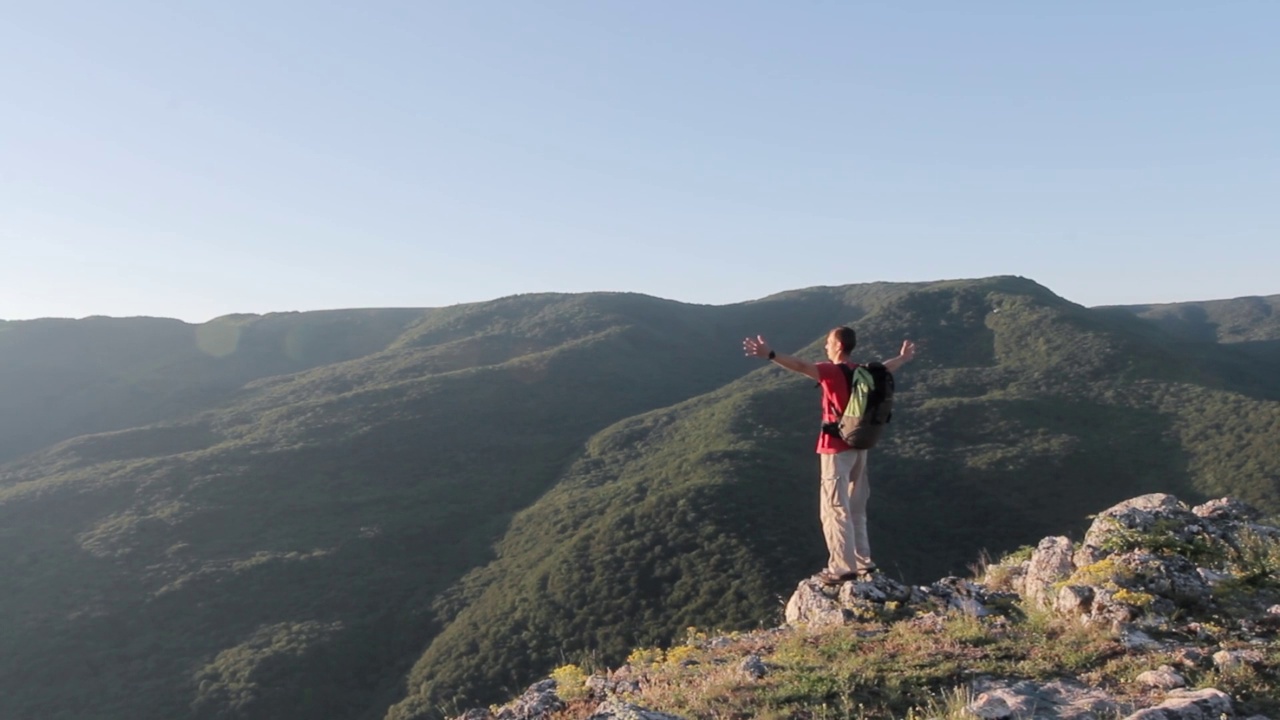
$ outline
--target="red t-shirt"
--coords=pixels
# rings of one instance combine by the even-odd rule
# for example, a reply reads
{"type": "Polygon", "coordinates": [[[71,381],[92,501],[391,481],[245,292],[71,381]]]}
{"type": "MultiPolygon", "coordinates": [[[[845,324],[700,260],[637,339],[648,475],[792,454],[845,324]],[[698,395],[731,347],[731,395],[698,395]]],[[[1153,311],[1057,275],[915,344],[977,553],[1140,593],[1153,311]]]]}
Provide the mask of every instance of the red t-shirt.
{"type": "MultiPolygon", "coordinates": [[[[845,375],[838,365],[830,362],[821,362],[816,364],[819,375],[819,384],[822,390],[822,423],[838,421],[850,399],[850,387],[845,375]]],[[[820,431],[817,447],[817,454],[834,454],[852,449],[848,444],[833,434],[820,431]]],[[[845,363],[849,368],[857,368],[857,363],[845,363]]]]}

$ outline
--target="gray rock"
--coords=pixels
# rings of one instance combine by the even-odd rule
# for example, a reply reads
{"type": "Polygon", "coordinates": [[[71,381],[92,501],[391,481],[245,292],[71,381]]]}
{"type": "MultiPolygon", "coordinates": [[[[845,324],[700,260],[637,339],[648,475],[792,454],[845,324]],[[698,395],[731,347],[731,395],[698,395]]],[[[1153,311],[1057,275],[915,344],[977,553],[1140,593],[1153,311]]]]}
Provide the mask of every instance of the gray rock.
{"type": "Polygon", "coordinates": [[[1074,560],[1076,567],[1083,567],[1099,561],[1112,553],[1103,548],[1108,538],[1123,530],[1143,532],[1150,530],[1160,521],[1168,521],[1171,526],[1185,528],[1198,527],[1199,519],[1182,503],[1171,494],[1155,493],[1126,500],[1098,514],[1087,532],[1079,550],[1075,553],[1074,560]]]}
{"type": "Polygon", "coordinates": [[[1137,676],[1136,681],[1149,687],[1168,690],[1186,687],[1186,679],[1168,666],[1162,666],[1158,669],[1144,672],[1137,676]]]}
{"type": "Polygon", "coordinates": [[[882,574],[876,574],[870,580],[847,583],[841,588],[840,595],[841,601],[851,605],[857,605],[859,601],[864,601],[882,604],[886,602],[908,602],[912,596],[912,588],[896,581],[882,574]]]}
{"type": "Polygon", "coordinates": [[[1215,521],[1230,521],[1243,522],[1255,520],[1259,515],[1259,511],[1246,503],[1230,497],[1226,497],[1212,500],[1192,508],[1191,512],[1199,517],[1215,521]]]}
{"type": "Polygon", "coordinates": [[[1060,614],[1070,616],[1083,616],[1089,612],[1094,596],[1094,590],[1087,586],[1068,585],[1060,588],[1054,602],[1054,610],[1060,614]]]}
{"type": "Polygon", "coordinates": [[[1121,583],[1124,587],[1148,593],[1171,601],[1180,607],[1207,607],[1211,604],[1212,590],[1193,563],[1185,557],[1176,555],[1157,555],[1141,552],[1134,552],[1118,556],[1117,563],[1128,570],[1132,576],[1121,583]]]}
{"type": "Polygon", "coordinates": [[[759,656],[755,654],[751,654],[746,657],[740,665],[739,668],[743,673],[755,679],[763,679],[769,672],[768,667],[759,656]]]}
{"type": "Polygon", "coordinates": [[[1118,633],[1124,631],[1140,613],[1138,609],[1128,604],[1115,600],[1113,591],[1099,587],[1093,587],[1094,596],[1086,619],[1092,623],[1111,626],[1118,633]]]}
{"type": "Polygon", "coordinates": [[[797,589],[788,602],[785,611],[786,622],[790,625],[806,624],[813,626],[825,626],[845,624],[852,619],[852,612],[842,607],[838,599],[826,594],[822,585],[814,579],[807,579],[800,582],[797,589]]]}
{"type": "Polygon", "coordinates": [[[953,596],[949,601],[950,608],[968,616],[980,618],[989,616],[993,614],[992,610],[982,603],[971,597],[965,597],[953,596]]]}
{"type": "Polygon", "coordinates": [[[966,708],[972,713],[988,720],[1000,718],[1061,718],[1077,720],[1092,720],[1100,716],[1113,716],[1122,711],[1119,703],[1103,690],[1092,688],[1072,680],[1058,680],[1044,684],[1024,680],[1020,681],[983,678],[975,681],[971,687],[976,699],[966,708]]]}
{"type": "Polygon", "coordinates": [[[981,693],[966,707],[967,711],[985,720],[1001,720],[1014,717],[1015,712],[1006,699],[999,694],[987,693],[981,693]]]}
{"type": "Polygon", "coordinates": [[[956,577],[946,577],[934,583],[926,589],[925,602],[945,611],[956,611],[975,617],[985,617],[995,613],[988,605],[991,598],[984,587],[976,583],[956,577]]]}
{"type": "Polygon", "coordinates": [[[1215,667],[1220,670],[1228,670],[1247,665],[1261,664],[1264,659],[1262,654],[1256,650],[1221,650],[1212,656],[1215,667]]]}
{"type": "Polygon", "coordinates": [[[556,693],[556,680],[546,679],[531,686],[516,700],[498,709],[493,716],[496,720],[545,720],[550,717],[552,713],[564,709],[565,705],[556,693]]]}
{"type": "Polygon", "coordinates": [[[1009,589],[1014,593],[1020,597],[1025,596],[1025,581],[1026,575],[1030,562],[1027,560],[1015,565],[1009,566],[1007,570],[1007,584],[1009,589]]]}
{"type": "Polygon", "coordinates": [[[609,699],[602,703],[588,720],[685,720],[681,717],[651,710],[629,703],[615,699],[609,699]]]}
{"type": "Polygon", "coordinates": [[[1053,586],[1070,575],[1074,568],[1072,557],[1072,542],[1067,538],[1062,536],[1042,538],[1034,551],[1021,584],[1023,596],[1037,607],[1048,607],[1054,597],[1053,586]]]}
{"type": "Polygon", "coordinates": [[[1128,650],[1144,651],[1157,650],[1163,646],[1141,630],[1126,626],[1122,626],[1120,634],[1120,641],[1128,650]]]}
{"type": "Polygon", "coordinates": [[[1165,701],[1156,706],[1141,710],[1128,716],[1124,720],[1215,720],[1233,715],[1230,697],[1216,689],[1208,688],[1196,691],[1172,691],[1165,701]]]}
{"type": "Polygon", "coordinates": [[[1180,647],[1174,651],[1173,655],[1175,661],[1185,667],[1194,669],[1199,667],[1205,663],[1207,657],[1203,651],[1193,647],[1180,647]]]}

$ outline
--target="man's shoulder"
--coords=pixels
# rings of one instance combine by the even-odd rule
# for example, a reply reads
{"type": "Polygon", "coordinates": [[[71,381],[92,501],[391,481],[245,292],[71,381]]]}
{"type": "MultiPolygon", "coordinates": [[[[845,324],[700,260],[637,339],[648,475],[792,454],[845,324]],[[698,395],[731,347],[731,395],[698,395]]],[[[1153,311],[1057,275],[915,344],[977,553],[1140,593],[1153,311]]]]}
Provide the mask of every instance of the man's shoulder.
{"type": "Polygon", "coordinates": [[[845,363],[834,363],[827,361],[815,363],[819,376],[819,381],[833,381],[838,378],[842,378],[844,374],[842,367],[845,363]]]}

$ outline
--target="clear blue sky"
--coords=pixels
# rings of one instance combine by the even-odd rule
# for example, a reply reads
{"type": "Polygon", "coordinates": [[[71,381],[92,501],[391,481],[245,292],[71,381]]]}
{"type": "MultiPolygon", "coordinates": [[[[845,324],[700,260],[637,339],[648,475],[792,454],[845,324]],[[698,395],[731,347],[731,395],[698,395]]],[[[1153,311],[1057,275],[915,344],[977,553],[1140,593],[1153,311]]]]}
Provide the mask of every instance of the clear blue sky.
{"type": "Polygon", "coordinates": [[[0,35],[0,318],[159,315],[200,322],[225,313],[387,306],[438,306],[534,291],[635,291],[691,302],[721,304],[814,285],[1018,274],[1084,305],[1181,301],[1280,292],[1280,2],[1003,2],[479,1],[49,1],[8,4],[0,35]]]}

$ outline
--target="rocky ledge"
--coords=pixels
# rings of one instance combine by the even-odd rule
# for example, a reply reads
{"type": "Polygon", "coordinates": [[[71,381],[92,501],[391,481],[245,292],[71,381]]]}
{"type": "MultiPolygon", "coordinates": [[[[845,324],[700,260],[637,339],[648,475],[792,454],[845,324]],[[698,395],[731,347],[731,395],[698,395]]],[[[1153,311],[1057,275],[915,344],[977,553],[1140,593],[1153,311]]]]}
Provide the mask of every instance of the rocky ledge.
{"type": "MultiPolygon", "coordinates": [[[[1090,677],[1004,677],[973,673],[964,690],[963,715],[983,719],[1094,718],[1217,720],[1265,717],[1246,713],[1235,697],[1205,681],[1226,680],[1247,673],[1261,693],[1280,687],[1280,529],[1258,522],[1258,512],[1243,503],[1225,498],[1190,507],[1168,494],[1150,494],[1127,500],[1097,515],[1081,542],[1052,536],[985,569],[976,580],[948,577],[924,586],[905,585],[883,575],[830,588],[810,578],[801,581],[785,607],[786,626],[756,633],[753,642],[761,648],[776,645],[778,636],[850,626],[852,631],[878,622],[881,634],[900,622],[910,631],[941,631],[958,617],[995,630],[1033,615],[1096,630],[1136,669],[1122,693],[1110,682],[1090,682],[1090,677]],[[1200,687],[1189,687],[1188,676],[1200,678],[1200,687]]],[[[537,718],[643,719],[664,720],[678,717],[642,707],[647,683],[656,681],[641,669],[625,666],[609,674],[567,679],[571,687],[549,679],[531,687],[522,698],[502,707],[468,711],[465,720],[533,720],[537,718]],[[566,696],[589,710],[567,713],[566,696]]],[[[762,682],[770,666],[753,652],[732,669],[741,683],[762,682]]],[[[702,640],[703,648],[731,642],[723,637],[702,640]]]]}

